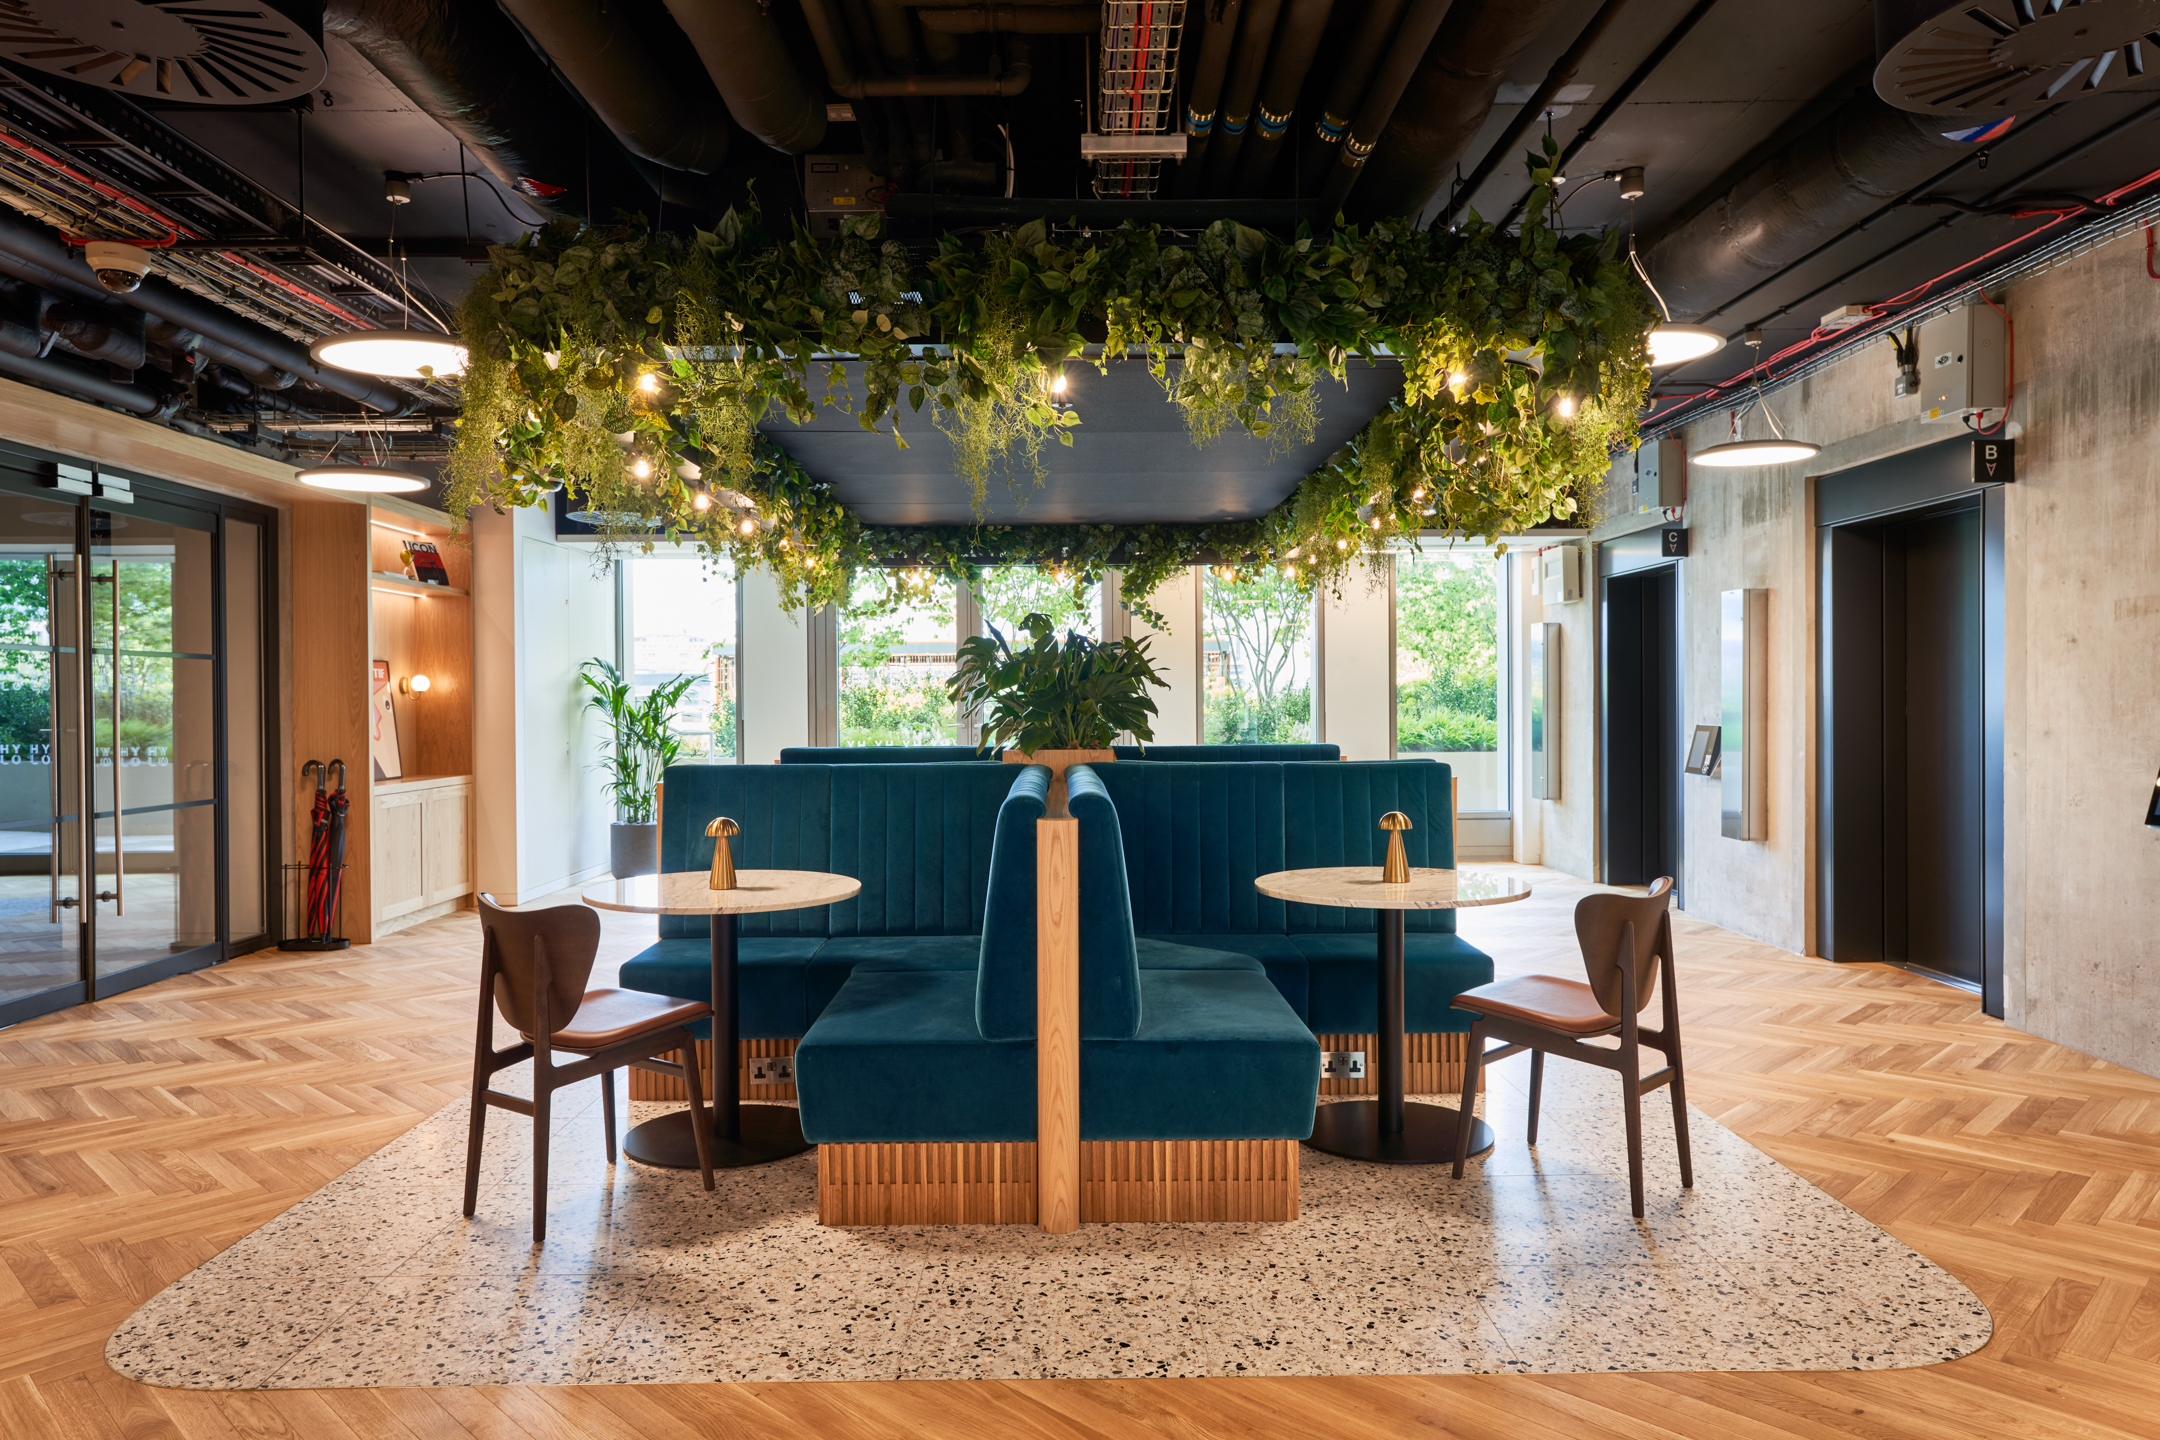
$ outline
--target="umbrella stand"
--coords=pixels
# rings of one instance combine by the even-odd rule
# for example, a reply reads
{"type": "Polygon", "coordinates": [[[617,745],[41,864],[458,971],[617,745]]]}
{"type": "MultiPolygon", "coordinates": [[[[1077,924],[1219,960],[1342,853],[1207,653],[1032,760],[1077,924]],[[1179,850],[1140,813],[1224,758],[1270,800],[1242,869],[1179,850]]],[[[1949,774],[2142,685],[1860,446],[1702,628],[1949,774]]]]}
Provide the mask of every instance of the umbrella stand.
{"type": "Polygon", "coordinates": [[[345,763],[338,759],[327,765],[312,758],[302,766],[303,784],[312,773],[316,787],[311,813],[311,831],[308,862],[284,865],[289,884],[290,914],[302,917],[302,934],[280,942],[280,949],[291,951],[319,951],[349,948],[350,940],[333,935],[339,921],[344,869],[345,823],[349,801],[345,791],[345,763]],[[330,770],[336,770],[336,790],[329,789],[330,770]]]}

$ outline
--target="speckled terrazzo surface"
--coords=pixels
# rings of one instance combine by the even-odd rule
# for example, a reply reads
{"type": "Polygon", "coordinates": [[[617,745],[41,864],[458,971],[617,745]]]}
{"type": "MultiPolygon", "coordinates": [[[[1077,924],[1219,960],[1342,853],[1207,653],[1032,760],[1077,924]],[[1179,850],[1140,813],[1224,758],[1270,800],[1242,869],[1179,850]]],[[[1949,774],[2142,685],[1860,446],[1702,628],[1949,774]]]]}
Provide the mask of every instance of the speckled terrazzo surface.
{"type": "MultiPolygon", "coordinates": [[[[1442,1167],[1374,1167],[1303,1150],[1300,1219],[1286,1224],[1090,1225],[1067,1237],[1016,1226],[830,1230],[815,1222],[814,1154],[721,1175],[712,1196],[690,1174],[603,1163],[596,1082],[559,1095],[547,1246],[529,1248],[529,1121],[492,1114],[479,1214],[460,1216],[465,1105],[452,1106],[155,1296],[111,1337],[107,1360],[123,1375],[166,1387],[241,1388],[643,1382],[1898,1368],[1947,1360],[1981,1347],[1992,1330],[1986,1308],[1950,1275],[1698,1112],[1691,1113],[1697,1186],[1680,1191],[1668,1104],[1645,1104],[1648,1217],[1630,1217],[1616,1097],[1604,1072],[1550,1064],[1539,1147],[1524,1146],[1523,1063],[1495,1066],[1483,1111],[1501,1140],[1459,1183],[1442,1167]]],[[[670,1107],[632,1105],[636,1120],[670,1107]]]]}

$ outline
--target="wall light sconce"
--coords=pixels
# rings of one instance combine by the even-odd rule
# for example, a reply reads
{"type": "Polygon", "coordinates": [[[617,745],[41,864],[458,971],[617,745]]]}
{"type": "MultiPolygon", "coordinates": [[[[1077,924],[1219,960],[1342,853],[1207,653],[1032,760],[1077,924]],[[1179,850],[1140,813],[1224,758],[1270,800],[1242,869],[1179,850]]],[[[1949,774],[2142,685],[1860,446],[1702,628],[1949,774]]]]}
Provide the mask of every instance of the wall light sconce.
{"type": "Polygon", "coordinates": [[[420,694],[429,691],[432,685],[430,678],[424,674],[415,674],[399,681],[400,692],[411,694],[420,694]]]}

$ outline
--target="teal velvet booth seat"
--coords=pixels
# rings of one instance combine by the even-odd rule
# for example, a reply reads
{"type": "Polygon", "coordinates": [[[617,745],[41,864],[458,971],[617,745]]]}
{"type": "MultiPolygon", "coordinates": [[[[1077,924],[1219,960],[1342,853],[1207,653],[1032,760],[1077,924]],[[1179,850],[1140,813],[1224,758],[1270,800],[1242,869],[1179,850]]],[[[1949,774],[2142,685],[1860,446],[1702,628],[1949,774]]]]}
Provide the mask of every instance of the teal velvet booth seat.
{"type": "MultiPolygon", "coordinates": [[[[966,761],[998,761],[1003,749],[994,748],[980,752],[967,745],[923,745],[919,746],[784,747],[778,756],[781,765],[834,764],[948,763],[966,761]]],[[[1113,746],[1117,759],[1148,759],[1198,762],[1307,761],[1340,759],[1339,747],[1328,743],[1113,746]]]]}
{"type": "MultiPolygon", "coordinates": [[[[1254,764],[1235,765],[1121,761],[1095,771],[1120,818],[1142,967],[1181,966],[1190,950],[1238,955],[1262,966],[1281,995],[1316,1035],[1367,1036],[1378,1032],[1377,924],[1373,911],[1288,904],[1258,894],[1254,878],[1280,870],[1383,863],[1386,837],[1376,823],[1389,810],[1403,811],[1413,824],[1403,837],[1412,867],[1454,866],[1450,767],[1429,761],[1254,764]]],[[[1464,1035],[1469,1017],[1451,1006],[1454,996],[1491,980],[1492,959],[1457,936],[1453,911],[1411,911],[1406,917],[1406,1030],[1413,1035],[1464,1035]]]]}
{"type": "MultiPolygon", "coordinates": [[[[1145,947],[1154,958],[1179,962],[1142,968],[1117,814],[1093,768],[1068,769],[1069,805],[1078,824],[1079,1134],[1092,1180],[1082,1187],[1082,1219],[1289,1219],[1296,1214],[1296,1143],[1311,1133],[1318,1086],[1318,1043],[1257,964],[1246,957],[1157,942],[1145,947]]],[[[1037,1136],[1037,825],[1045,812],[1050,772],[1027,766],[998,813],[983,936],[974,973],[867,960],[857,964],[795,1051],[804,1135],[820,1147],[820,1214],[826,1223],[1013,1223],[1033,1219],[1032,1152],[1037,1136]]]]}
{"type": "MultiPolygon", "coordinates": [[[[843,766],[682,765],[666,771],[659,854],[662,871],[701,871],[710,865],[714,841],[703,833],[710,818],[729,815],[742,827],[733,844],[738,868],[831,871],[861,880],[861,893],[840,905],[741,917],[737,959],[739,1032],[745,1040],[799,1040],[859,963],[918,970],[974,970],[986,914],[992,842],[998,815],[1015,783],[1015,767],[963,763],[843,766]]],[[[703,994],[710,981],[709,928],[703,917],[662,916],[658,942],[621,966],[621,984],[662,993],[703,994]]]]}

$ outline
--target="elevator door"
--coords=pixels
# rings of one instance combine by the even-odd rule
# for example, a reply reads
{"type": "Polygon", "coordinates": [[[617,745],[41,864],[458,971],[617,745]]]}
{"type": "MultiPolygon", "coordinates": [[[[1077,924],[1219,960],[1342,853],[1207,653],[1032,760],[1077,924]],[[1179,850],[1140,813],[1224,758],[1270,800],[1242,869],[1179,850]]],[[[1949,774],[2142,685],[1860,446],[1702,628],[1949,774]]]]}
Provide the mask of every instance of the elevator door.
{"type": "Polygon", "coordinates": [[[1909,964],[1978,988],[1983,982],[1985,959],[1985,797],[1982,514],[1976,503],[1910,518],[1828,529],[1825,557],[1825,739],[1831,765],[1825,779],[1831,859],[1824,876],[1824,949],[1833,959],[1909,964]]]}
{"type": "Polygon", "coordinates": [[[1603,880],[1610,885],[1641,885],[1667,875],[1678,885],[1682,877],[1682,760],[1685,742],[1681,724],[1681,672],[1678,623],[1679,583],[1677,568],[1666,565],[1603,579],[1602,653],[1603,707],[1602,768],[1603,880]]]}

